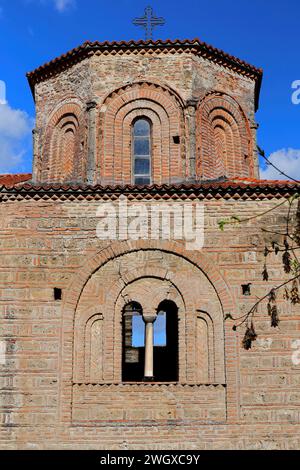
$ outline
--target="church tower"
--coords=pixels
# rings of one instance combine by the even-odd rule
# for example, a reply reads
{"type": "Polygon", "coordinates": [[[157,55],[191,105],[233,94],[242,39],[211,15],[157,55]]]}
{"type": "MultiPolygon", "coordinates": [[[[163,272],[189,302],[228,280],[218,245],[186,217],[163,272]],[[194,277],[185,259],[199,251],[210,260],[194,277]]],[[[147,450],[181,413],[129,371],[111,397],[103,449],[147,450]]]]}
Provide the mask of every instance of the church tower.
{"type": "Polygon", "coordinates": [[[36,105],[36,121],[33,181],[40,183],[53,183],[68,182],[84,184],[121,185],[169,184],[240,177],[245,178],[258,178],[256,146],[256,127],[254,115],[257,107],[262,74],[261,70],[197,40],[175,41],[103,43],[87,43],[28,74],[36,105]]]}

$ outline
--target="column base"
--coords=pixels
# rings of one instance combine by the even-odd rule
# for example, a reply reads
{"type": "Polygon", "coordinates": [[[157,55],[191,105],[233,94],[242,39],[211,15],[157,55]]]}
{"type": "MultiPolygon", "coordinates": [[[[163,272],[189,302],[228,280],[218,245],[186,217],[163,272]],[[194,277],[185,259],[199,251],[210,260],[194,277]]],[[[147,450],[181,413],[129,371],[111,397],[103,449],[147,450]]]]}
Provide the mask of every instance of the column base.
{"type": "Polygon", "coordinates": [[[153,376],[151,377],[144,377],[143,380],[145,382],[150,382],[154,381],[154,377],[153,376]]]}

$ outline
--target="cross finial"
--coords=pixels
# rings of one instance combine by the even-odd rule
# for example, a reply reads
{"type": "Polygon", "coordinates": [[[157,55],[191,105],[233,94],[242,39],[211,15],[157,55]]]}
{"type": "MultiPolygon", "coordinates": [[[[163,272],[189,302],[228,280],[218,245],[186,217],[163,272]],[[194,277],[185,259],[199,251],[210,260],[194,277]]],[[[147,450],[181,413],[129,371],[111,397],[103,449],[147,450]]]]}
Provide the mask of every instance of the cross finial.
{"type": "Polygon", "coordinates": [[[146,36],[146,40],[152,40],[153,38],[153,31],[154,27],[159,26],[161,26],[165,24],[165,19],[161,17],[157,17],[154,15],[153,8],[149,6],[145,8],[144,16],[139,18],[135,18],[132,23],[137,26],[141,26],[145,28],[146,36]]]}

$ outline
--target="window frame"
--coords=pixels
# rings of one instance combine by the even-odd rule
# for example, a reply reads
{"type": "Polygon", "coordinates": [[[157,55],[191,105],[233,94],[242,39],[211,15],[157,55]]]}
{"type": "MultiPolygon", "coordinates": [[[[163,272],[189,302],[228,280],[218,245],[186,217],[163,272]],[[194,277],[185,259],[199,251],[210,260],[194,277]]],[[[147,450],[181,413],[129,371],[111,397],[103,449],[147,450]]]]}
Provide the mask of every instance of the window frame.
{"type": "Polygon", "coordinates": [[[141,186],[146,185],[152,185],[152,151],[153,147],[152,142],[152,121],[148,117],[144,116],[140,116],[132,121],[131,128],[131,159],[132,163],[131,167],[132,171],[132,184],[141,186]],[[143,156],[135,155],[135,140],[137,136],[135,136],[135,127],[136,123],[141,120],[148,121],[149,127],[149,174],[135,174],[135,163],[136,159],[141,159],[148,160],[148,156],[143,156]],[[136,178],[149,178],[149,183],[140,184],[136,183],[136,178]]]}
{"type": "MultiPolygon", "coordinates": [[[[155,335],[154,327],[159,315],[164,315],[165,319],[164,330],[165,340],[165,344],[155,344],[155,338],[153,338],[153,352],[154,378],[155,382],[165,384],[179,382],[179,351],[180,347],[179,338],[179,326],[178,307],[176,303],[168,300],[163,300],[159,305],[157,309],[157,316],[153,325],[153,335],[155,335]],[[164,365],[160,371],[156,364],[164,365]]],[[[134,327],[133,318],[137,316],[143,317],[143,305],[135,301],[130,301],[123,307],[122,311],[121,344],[122,342],[121,379],[121,383],[144,383],[148,380],[144,376],[144,371],[146,348],[144,335],[143,345],[133,345],[133,339],[134,327]],[[127,354],[129,351],[129,357],[134,351],[134,356],[137,355],[138,360],[127,360],[127,354]],[[130,331],[130,343],[129,345],[127,332],[130,331]],[[129,330],[127,321],[130,316],[130,321],[129,330]]]]}

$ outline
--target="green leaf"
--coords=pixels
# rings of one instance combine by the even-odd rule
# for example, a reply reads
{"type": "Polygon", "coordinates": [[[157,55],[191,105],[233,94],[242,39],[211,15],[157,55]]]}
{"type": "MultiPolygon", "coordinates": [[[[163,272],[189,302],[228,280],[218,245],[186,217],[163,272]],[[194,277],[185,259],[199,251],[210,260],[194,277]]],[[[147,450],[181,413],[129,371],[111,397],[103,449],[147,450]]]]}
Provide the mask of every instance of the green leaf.
{"type": "Polygon", "coordinates": [[[219,222],[218,220],[219,229],[222,231],[224,231],[224,226],[225,226],[227,222],[224,220],[220,220],[219,222]]]}
{"type": "Polygon", "coordinates": [[[299,260],[293,259],[291,262],[292,271],[294,276],[296,276],[300,271],[300,265],[298,261],[299,260]]]}

